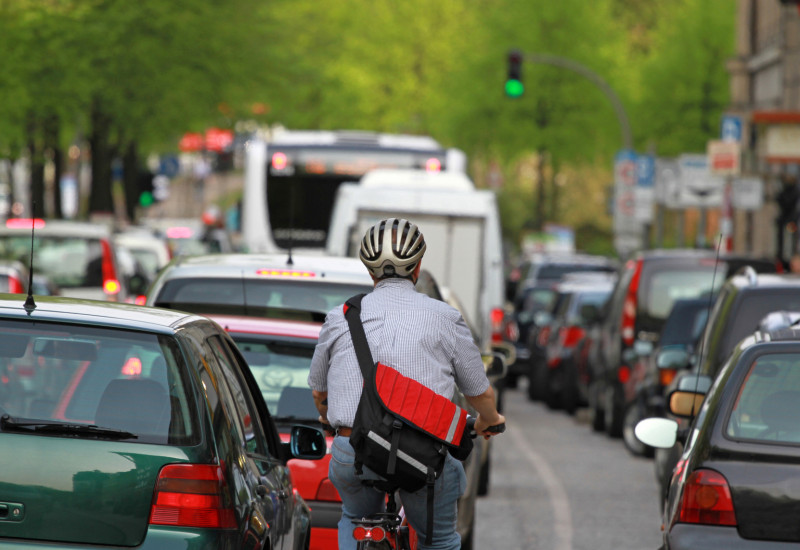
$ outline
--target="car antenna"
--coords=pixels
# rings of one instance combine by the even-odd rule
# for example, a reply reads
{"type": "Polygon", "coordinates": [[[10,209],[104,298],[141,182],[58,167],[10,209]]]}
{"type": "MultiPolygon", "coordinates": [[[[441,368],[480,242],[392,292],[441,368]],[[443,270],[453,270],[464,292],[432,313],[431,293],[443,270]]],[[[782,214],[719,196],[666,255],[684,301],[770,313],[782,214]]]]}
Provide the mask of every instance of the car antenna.
{"type": "MultiPolygon", "coordinates": [[[[721,245],[723,236],[720,232],[716,249],[714,266],[711,289],[709,293],[707,321],[710,320],[710,311],[713,306],[714,289],[719,262],[721,245]]],[[[695,395],[692,401],[691,417],[695,417],[696,395],[699,384],[699,369],[695,379],[695,387],[694,391],[695,395]]],[[[705,338],[700,339],[700,347],[698,355],[698,367],[702,367],[703,362],[704,344],[705,338]]]]}
{"type": "MultiPolygon", "coordinates": [[[[31,223],[31,242],[29,268],[29,284],[28,293],[24,304],[24,308],[29,314],[37,308],[33,295],[33,282],[34,264],[33,260],[34,244],[34,232],[36,221],[32,216],[31,223]]],[[[34,213],[35,211],[35,201],[32,202],[34,213]]]]}

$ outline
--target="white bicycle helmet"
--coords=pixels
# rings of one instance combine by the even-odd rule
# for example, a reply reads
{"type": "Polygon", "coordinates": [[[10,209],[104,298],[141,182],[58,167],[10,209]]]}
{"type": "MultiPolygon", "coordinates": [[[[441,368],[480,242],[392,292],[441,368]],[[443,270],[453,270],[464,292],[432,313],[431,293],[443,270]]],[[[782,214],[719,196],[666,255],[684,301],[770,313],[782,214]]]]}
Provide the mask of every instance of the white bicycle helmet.
{"type": "Polygon", "coordinates": [[[378,279],[390,277],[411,277],[417,265],[420,261],[426,249],[424,238],[416,225],[404,219],[390,218],[381,221],[369,228],[362,240],[359,257],[373,276],[378,279]]]}

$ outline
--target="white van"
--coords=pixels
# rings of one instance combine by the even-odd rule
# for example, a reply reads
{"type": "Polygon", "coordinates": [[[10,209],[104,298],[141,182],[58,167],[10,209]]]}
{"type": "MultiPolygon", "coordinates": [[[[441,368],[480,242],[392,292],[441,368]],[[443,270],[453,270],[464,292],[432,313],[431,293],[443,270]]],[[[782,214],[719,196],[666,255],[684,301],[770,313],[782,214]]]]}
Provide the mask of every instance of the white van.
{"type": "Polygon", "coordinates": [[[466,315],[479,332],[482,347],[491,345],[493,330],[498,330],[504,303],[504,285],[501,228],[494,192],[477,189],[465,174],[449,172],[430,173],[420,170],[399,170],[377,169],[367,173],[358,183],[344,183],[339,188],[332,213],[327,252],[336,255],[357,256],[361,239],[367,228],[382,219],[390,217],[406,218],[419,226],[424,235],[428,247],[423,262],[423,268],[429,270],[439,284],[450,288],[464,304],[466,315]]]}

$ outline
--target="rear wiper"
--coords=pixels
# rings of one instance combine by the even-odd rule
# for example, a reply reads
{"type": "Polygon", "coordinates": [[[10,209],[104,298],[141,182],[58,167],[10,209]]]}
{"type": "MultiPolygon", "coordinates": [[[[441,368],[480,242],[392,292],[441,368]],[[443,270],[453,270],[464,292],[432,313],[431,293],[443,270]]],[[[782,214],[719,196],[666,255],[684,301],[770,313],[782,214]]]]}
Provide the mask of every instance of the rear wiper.
{"type": "Polygon", "coordinates": [[[6,414],[0,417],[0,430],[14,430],[41,433],[75,435],[89,436],[101,438],[118,439],[135,439],[139,436],[126,431],[110,428],[105,428],[94,425],[76,424],[30,419],[18,419],[6,414]]]}

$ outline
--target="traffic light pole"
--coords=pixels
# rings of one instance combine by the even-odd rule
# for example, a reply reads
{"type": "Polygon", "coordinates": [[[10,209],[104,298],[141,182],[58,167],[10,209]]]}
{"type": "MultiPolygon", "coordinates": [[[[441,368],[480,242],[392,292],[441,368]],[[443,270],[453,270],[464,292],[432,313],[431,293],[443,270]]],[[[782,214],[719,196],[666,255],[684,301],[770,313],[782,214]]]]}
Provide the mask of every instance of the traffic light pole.
{"type": "Polygon", "coordinates": [[[615,111],[621,128],[622,145],[625,150],[632,150],[633,146],[631,129],[628,117],[623,105],[618,96],[603,78],[585,66],[570,59],[550,54],[523,54],[525,60],[531,63],[545,64],[559,67],[567,69],[577,73],[591,81],[606,95],[615,111]]]}

